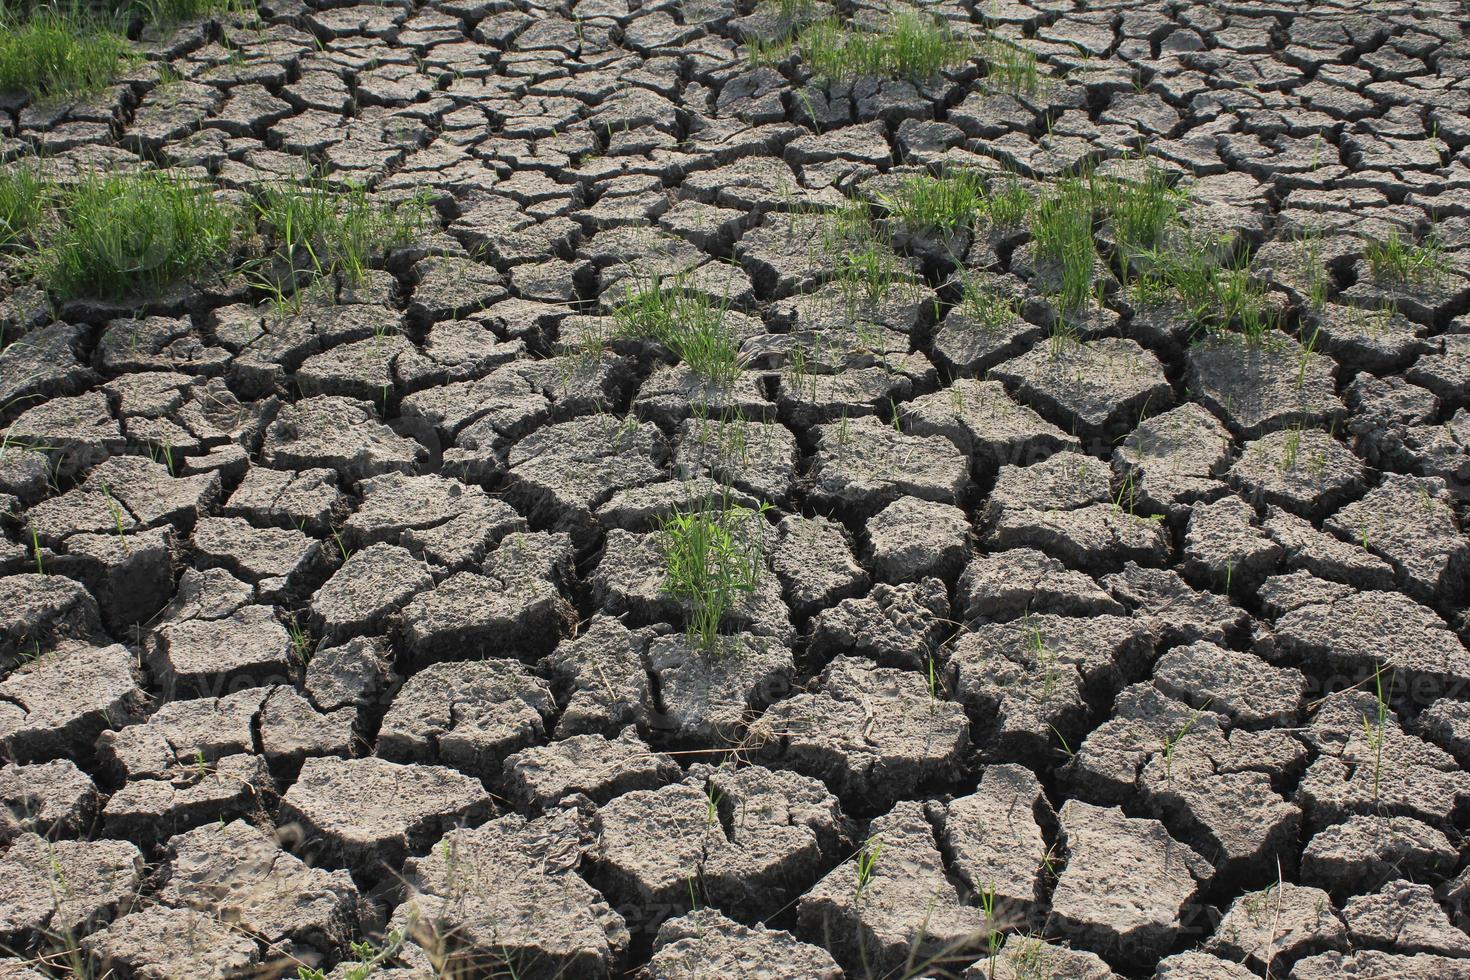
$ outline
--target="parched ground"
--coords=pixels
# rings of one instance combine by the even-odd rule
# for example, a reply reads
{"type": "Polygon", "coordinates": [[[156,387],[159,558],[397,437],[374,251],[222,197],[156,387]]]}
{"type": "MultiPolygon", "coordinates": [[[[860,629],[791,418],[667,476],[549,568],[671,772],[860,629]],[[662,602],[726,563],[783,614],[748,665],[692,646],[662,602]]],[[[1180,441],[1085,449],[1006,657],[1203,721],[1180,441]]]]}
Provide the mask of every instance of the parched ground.
{"type": "MultiPolygon", "coordinates": [[[[283,310],[233,275],[142,303],[47,302],[6,259],[0,371],[0,940],[2,977],[1023,978],[1470,977],[1470,876],[1463,870],[1470,803],[1470,543],[1461,527],[1470,463],[1470,16],[1461,2],[929,3],[977,53],[928,81],[814,81],[794,56],[752,67],[747,40],[773,40],[820,5],[452,0],[364,5],[263,0],[258,21],[227,18],[145,38],[136,78],[71,105],[5,100],[0,153],[34,155],[54,178],[169,165],[235,193],[320,168],[394,201],[428,190],[438,224],[355,282],[329,282],[283,310]],[[897,225],[885,208],[904,175],[970,170],[1040,195],[1067,173],[1138,177],[1141,157],[1188,196],[1177,241],[1220,243],[1246,256],[1273,323],[1258,342],[1195,331],[1188,310],[1138,300],[1106,220],[1095,229],[1101,290],[1083,322],[1057,327],[1055,274],[1020,230],[976,223],[942,235],[897,225]],[[663,520],[692,500],[730,500],[765,511],[754,590],[739,596],[714,650],[695,643],[665,578],[663,520]],[[742,350],[735,380],[714,385],[618,327],[616,305],[656,275],[706,299],[742,350]],[[838,295],[822,214],[869,201],[905,288],[860,299],[838,295]],[[1407,282],[1368,256],[1393,238],[1437,243],[1407,282]],[[1040,80],[1003,75],[984,28],[1038,56],[1040,80]],[[1015,299],[993,323],[963,303],[963,280],[1015,299]]],[[[841,3],[848,21],[881,25],[883,9],[841,3]]]]}

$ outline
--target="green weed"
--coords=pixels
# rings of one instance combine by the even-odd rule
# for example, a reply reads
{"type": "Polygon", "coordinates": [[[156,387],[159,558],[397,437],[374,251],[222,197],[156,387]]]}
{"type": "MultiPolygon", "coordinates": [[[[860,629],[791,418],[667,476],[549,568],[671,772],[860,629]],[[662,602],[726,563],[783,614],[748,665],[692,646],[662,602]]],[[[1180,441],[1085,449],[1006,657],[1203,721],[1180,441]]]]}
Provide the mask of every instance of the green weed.
{"type": "Polygon", "coordinates": [[[857,878],[856,889],[856,894],[859,898],[862,893],[871,882],[876,872],[883,845],[881,839],[876,837],[866,840],[856,857],[857,878]]]}
{"type": "Polygon", "coordinates": [[[1060,302],[1064,310],[1084,307],[1092,297],[1092,286],[1096,255],[1093,240],[1093,199],[1087,182],[1076,178],[1068,178],[1059,182],[1054,191],[1037,202],[1032,215],[1030,228],[1035,241],[1035,250],[1039,258],[1057,263],[1060,270],[1060,302]]]}
{"type": "Polygon", "coordinates": [[[318,178],[303,185],[279,184],[263,188],[254,204],[260,228],[273,244],[271,256],[285,263],[289,269],[319,276],[339,273],[350,285],[363,282],[374,256],[410,243],[429,225],[430,213],[427,197],[420,196],[394,205],[381,205],[371,199],[360,185],[339,189],[318,178]]]}
{"type": "Polygon", "coordinates": [[[240,222],[237,210],[214,199],[208,188],[180,177],[154,172],[88,178],[66,192],[56,203],[57,228],[48,234],[35,259],[40,281],[55,294],[67,298],[85,296],[114,300],[133,295],[149,295],[220,266],[228,255],[240,222]]]}
{"type": "Polygon", "coordinates": [[[912,228],[934,229],[947,236],[969,226],[986,207],[987,198],[982,177],[975,171],[960,170],[942,177],[920,175],[907,178],[892,192],[880,198],[892,217],[912,228]]]}
{"type": "Polygon", "coordinates": [[[860,30],[834,19],[821,20],[800,32],[796,43],[808,67],[818,79],[838,81],[867,76],[923,80],[936,76],[942,69],[962,63],[971,55],[971,42],[952,33],[945,23],[927,14],[914,11],[896,15],[882,31],[872,32],[860,30]]]}
{"type": "Polygon", "coordinates": [[[1369,241],[1363,253],[1375,279],[1385,279],[1400,283],[1410,283],[1436,280],[1447,270],[1448,266],[1436,238],[1431,235],[1422,242],[1416,243],[1401,236],[1397,231],[1392,231],[1387,238],[1369,241]]]}
{"type": "Polygon", "coordinates": [[[735,339],[725,324],[726,306],[711,301],[705,294],[690,288],[677,277],[671,282],[655,277],[651,284],[638,290],[627,287],[624,300],[613,309],[618,334],[623,337],[653,340],[664,345],[694,372],[717,383],[730,384],[739,374],[738,347],[735,339]]]}
{"type": "Polygon", "coordinates": [[[707,652],[716,648],[722,619],[742,595],[753,593],[759,582],[763,561],[759,537],[766,507],[756,510],[724,503],[716,508],[705,504],[673,513],[661,526],[665,567],[664,591],[689,605],[688,631],[691,640],[707,652]]]}
{"type": "Polygon", "coordinates": [[[987,69],[985,85],[1016,97],[1036,94],[1043,85],[1043,77],[1039,70],[1037,56],[1029,50],[1010,43],[992,34],[988,36],[981,46],[981,54],[987,69]]]}
{"type": "Polygon", "coordinates": [[[37,226],[54,191],[50,184],[40,178],[32,168],[16,164],[12,164],[0,170],[0,248],[19,243],[29,236],[37,226]]]}
{"type": "Polygon", "coordinates": [[[0,7],[0,92],[26,92],[46,98],[95,92],[112,83],[127,66],[138,60],[126,37],[109,22],[80,13],[51,8],[38,9],[24,17],[0,7]]]}

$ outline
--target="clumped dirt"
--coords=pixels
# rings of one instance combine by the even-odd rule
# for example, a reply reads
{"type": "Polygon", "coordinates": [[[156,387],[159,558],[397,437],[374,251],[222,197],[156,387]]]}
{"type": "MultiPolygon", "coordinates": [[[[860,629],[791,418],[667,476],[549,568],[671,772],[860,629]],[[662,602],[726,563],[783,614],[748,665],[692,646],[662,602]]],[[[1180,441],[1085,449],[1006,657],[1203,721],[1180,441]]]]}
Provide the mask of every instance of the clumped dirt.
{"type": "Polygon", "coordinates": [[[881,4],[489,0],[260,0],[257,18],[229,16],[143,36],[148,65],[103,93],[60,106],[0,97],[0,159],[35,155],[48,176],[174,166],[233,196],[315,164],[389,202],[428,191],[432,227],[354,282],[326,282],[284,315],[231,277],[132,304],[47,303],[11,254],[0,265],[0,976],[393,978],[1187,978],[1470,977],[1470,536],[1470,29],[1464,4],[928,2],[957,32],[1007,37],[1038,55],[1043,84],[1006,91],[990,49],[926,81],[814,81],[796,58],[754,65],[745,43],[780,38],[792,13],[883,24],[881,4]],[[1140,149],[1190,198],[1182,222],[1246,255],[1277,321],[1263,341],[1192,334],[1186,311],[1118,289],[1113,228],[1097,227],[1102,306],[1059,328],[1056,268],[1015,228],[890,229],[900,289],[854,301],[831,281],[838,258],[805,218],[890,192],[904,177],[968,167],[1033,188],[1081,168],[1136,176],[1140,149]],[[734,601],[712,650],[687,633],[690,600],[667,587],[660,527],[698,500],[758,507],[757,585],[734,601]],[[741,355],[735,379],[715,385],[655,343],[615,334],[617,302],[657,275],[712,300],[741,355]],[[1368,242],[1432,232],[1441,251],[1431,279],[1393,283],[1367,259],[1368,242]],[[993,324],[960,300],[965,277],[1004,297],[1015,315],[993,324]]]}

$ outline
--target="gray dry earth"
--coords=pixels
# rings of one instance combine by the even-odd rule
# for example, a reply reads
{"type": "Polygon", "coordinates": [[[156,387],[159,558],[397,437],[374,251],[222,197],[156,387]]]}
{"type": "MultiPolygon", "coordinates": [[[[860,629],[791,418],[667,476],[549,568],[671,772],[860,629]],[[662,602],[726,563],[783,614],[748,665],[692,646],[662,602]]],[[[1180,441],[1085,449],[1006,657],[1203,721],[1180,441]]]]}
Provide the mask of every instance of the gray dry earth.
{"type": "MultiPolygon", "coordinates": [[[[495,977],[1448,978],[1470,978],[1468,540],[1460,525],[1470,473],[1470,41],[1464,4],[1238,0],[1214,3],[937,2],[928,8],[965,30],[989,20],[1036,52],[1052,81],[1030,98],[988,90],[981,60],[934,81],[810,85],[795,62],[752,70],[740,42],[779,29],[772,12],[714,2],[447,0],[361,5],[264,0],[262,29],[222,20],[149,42],[182,80],[156,89],[153,72],[71,107],[4,105],[3,154],[37,150],[56,176],[157,164],[189,168],[229,191],[299,174],[303,154],[390,197],[431,188],[442,225],[358,286],[318,291],[295,316],[276,318],[231,278],[136,308],[77,302],[54,311],[12,277],[3,288],[0,649],[0,976],[206,977],[243,975],[426,978],[445,966],[495,977]],[[885,360],[855,347],[799,378],[785,356],[793,334],[849,338],[819,295],[833,263],[788,214],[877,193],[898,173],[960,165],[1047,179],[1089,160],[1123,174],[1140,143],[1193,192],[1187,223],[1247,243],[1295,335],[1261,348],[1185,341],[1179,318],[1115,307],[1061,355],[1049,351],[1037,269],[1013,235],[961,242],[962,263],[1019,295],[1036,323],[988,334],[942,302],[863,311],[895,347],[885,360]],[[650,345],[584,352],[629,281],[676,272],[729,306],[749,368],[722,398],[748,419],[740,458],[713,456],[690,403],[709,395],[650,345]],[[724,488],[738,501],[773,503],[762,585],[734,611],[724,652],[693,650],[663,584],[656,527],[674,505],[724,488]],[[1430,288],[1377,282],[1362,257],[1364,240],[1437,223],[1449,268],[1430,288]],[[1316,229],[1329,304],[1312,315],[1291,238],[1316,229]],[[1379,663],[1397,686],[1382,717],[1369,677],[1379,663]],[[350,964],[362,939],[391,946],[371,969],[350,964]],[[1402,315],[1362,325],[1388,299],[1402,315]]],[[[899,243],[933,288],[955,271],[925,239],[899,243]]]]}

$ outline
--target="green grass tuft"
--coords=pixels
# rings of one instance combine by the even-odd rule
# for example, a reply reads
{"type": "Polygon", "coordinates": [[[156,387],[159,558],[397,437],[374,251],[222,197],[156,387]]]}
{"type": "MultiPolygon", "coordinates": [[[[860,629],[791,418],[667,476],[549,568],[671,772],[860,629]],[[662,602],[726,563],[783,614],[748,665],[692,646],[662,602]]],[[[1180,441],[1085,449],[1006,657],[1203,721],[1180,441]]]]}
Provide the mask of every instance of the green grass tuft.
{"type": "Polygon", "coordinates": [[[371,199],[362,187],[335,188],[318,179],[304,185],[282,184],[269,186],[261,190],[254,205],[261,231],[272,243],[271,255],[295,271],[304,271],[318,277],[338,273],[350,284],[362,283],[374,256],[409,243],[429,225],[430,210],[426,198],[415,198],[396,205],[381,205],[371,199]]]}
{"type": "Polygon", "coordinates": [[[1447,269],[1447,264],[1437,241],[1432,235],[1419,244],[1405,238],[1393,230],[1386,239],[1371,240],[1364,250],[1364,258],[1368,261],[1374,278],[1403,283],[1423,282],[1437,280],[1447,269]]]}
{"type": "Polygon", "coordinates": [[[216,200],[207,187],[165,173],[147,172],[88,178],[61,195],[56,210],[59,225],[47,238],[35,259],[40,281],[51,291],[62,298],[88,297],[115,300],[134,295],[154,294],[175,283],[219,267],[229,253],[240,219],[237,210],[216,200]]]}
{"type": "Polygon", "coordinates": [[[663,590],[690,606],[688,629],[690,640],[706,651],[716,649],[722,619],[742,595],[753,593],[759,582],[763,560],[758,536],[765,511],[730,505],[727,500],[722,507],[704,505],[685,511],[677,511],[661,525],[666,573],[663,590]]]}
{"type": "Polygon", "coordinates": [[[822,80],[839,81],[864,76],[902,78],[918,81],[934,77],[943,69],[963,63],[972,53],[971,42],[953,33],[945,23],[929,15],[915,11],[897,14],[882,31],[862,31],[835,19],[820,21],[803,30],[795,42],[812,74],[822,80]]]}
{"type": "Polygon", "coordinates": [[[1035,250],[1039,258],[1058,263],[1061,271],[1061,287],[1059,300],[1064,309],[1077,309],[1086,305],[1093,295],[1092,283],[1097,254],[1093,243],[1093,195],[1088,182],[1077,178],[1066,178],[1058,183],[1052,192],[1038,200],[1032,213],[1030,229],[1035,241],[1035,250]]]}
{"type": "Polygon", "coordinates": [[[1043,85],[1043,77],[1039,70],[1037,56],[1029,50],[1008,42],[994,35],[989,35],[981,46],[981,54],[987,69],[985,85],[1016,97],[1036,94],[1043,85]]]}
{"type": "Polygon", "coordinates": [[[123,34],[104,21],[50,9],[41,9],[26,17],[0,11],[0,92],[26,92],[39,96],[65,96],[97,91],[112,83],[127,66],[137,61],[138,57],[123,34]]]}
{"type": "Polygon", "coordinates": [[[941,177],[918,175],[904,179],[894,191],[880,198],[892,217],[912,228],[927,228],[936,230],[947,236],[971,225],[976,216],[987,208],[987,199],[983,179],[976,171],[960,170],[941,177]]]}
{"type": "Polygon", "coordinates": [[[28,237],[37,226],[54,191],[50,184],[39,177],[32,168],[14,164],[0,169],[0,248],[16,244],[28,237]]]}
{"type": "Polygon", "coordinates": [[[651,284],[639,290],[627,289],[624,300],[613,310],[619,335],[630,338],[650,339],[661,343],[696,373],[717,383],[729,384],[739,375],[738,345],[725,324],[725,306],[710,301],[706,295],[690,288],[678,278],[669,283],[656,277],[651,284]]]}

